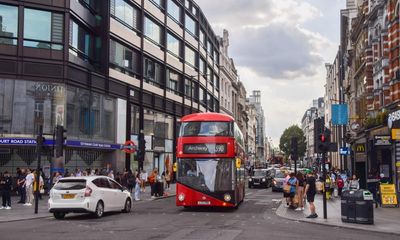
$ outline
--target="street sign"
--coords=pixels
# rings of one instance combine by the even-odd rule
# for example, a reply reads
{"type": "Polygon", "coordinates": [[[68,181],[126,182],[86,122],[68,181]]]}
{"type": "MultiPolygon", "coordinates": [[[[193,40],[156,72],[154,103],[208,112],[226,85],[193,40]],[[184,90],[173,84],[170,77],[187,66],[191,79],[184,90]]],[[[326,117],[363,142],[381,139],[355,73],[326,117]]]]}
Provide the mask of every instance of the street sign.
{"type": "Polygon", "coordinates": [[[332,124],[335,125],[347,125],[348,121],[348,108],[347,104],[332,104],[331,108],[332,112],[332,124]]]}
{"type": "Polygon", "coordinates": [[[350,149],[347,147],[341,147],[340,150],[340,155],[350,155],[350,149]]]}
{"type": "Polygon", "coordinates": [[[380,189],[381,197],[382,207],[397,207],[398,204],[396,191],[395,186],[394,184],[382,184],[380,185],[380,189]]]}
{"type": "Polygon", "coordinates": [[[122,152],[123,150],[126,153],[130,154],[135,152],[136,150],[136,146],[134,142],[130,140],[126,141],[124,145],[123,146],[122,152]]]}

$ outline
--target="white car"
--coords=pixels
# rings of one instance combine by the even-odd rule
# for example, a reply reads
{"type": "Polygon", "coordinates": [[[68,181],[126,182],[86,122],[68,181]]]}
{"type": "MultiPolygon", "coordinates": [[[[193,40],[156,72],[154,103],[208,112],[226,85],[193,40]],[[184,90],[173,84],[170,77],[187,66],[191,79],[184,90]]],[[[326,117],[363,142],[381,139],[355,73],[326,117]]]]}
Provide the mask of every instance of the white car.
{"type": "Polygon", "coordinates": [[[132,205],[131,193],[111,178],[104,176],[88,176],[86,177],[70,177],[59,179],[50,192],[50,196],[48,203],[49,212],[53,213],[56,219],[63,219],[67,213],[93,213],[99,218],[103,216],[104,212],[117,211],[130,212],[132,205]]]}

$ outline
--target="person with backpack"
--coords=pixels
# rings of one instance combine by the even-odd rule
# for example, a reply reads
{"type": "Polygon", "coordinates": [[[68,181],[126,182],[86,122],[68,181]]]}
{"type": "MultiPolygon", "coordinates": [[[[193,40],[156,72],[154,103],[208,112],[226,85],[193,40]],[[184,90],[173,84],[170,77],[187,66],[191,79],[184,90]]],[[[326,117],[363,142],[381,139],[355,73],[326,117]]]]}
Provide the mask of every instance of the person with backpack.
{"type": "Polygon", "coordinates": [[[134,188],[135,188],[136,183],[137,185],[135,175],[133,174],[131,170],[128,170],[127,174],[126,175],[127,187],[130,193],[132,193],[134,188]]]}
{"type": "Polygon", "coordinates": [[[340,175],[338,175],[337,178],[338,196],[341,196],[343,188],[344,188],[344,181],[340,175]]]}

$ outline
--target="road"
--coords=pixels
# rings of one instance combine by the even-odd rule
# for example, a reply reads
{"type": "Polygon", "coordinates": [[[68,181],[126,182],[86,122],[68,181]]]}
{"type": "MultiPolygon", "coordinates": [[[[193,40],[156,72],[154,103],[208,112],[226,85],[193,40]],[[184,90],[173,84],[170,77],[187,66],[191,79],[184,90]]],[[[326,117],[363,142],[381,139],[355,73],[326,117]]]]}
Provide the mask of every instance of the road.
{"type": "Polygon", "coordinates": [[[177,239],[215,239],[220,240],[243,239],[325,239],[361,239],[366,240],[371,239],[398,239],[398,236],[389,235],[356,230],[338,228],[287,220],[274,215],[281,195],[277,193],[272,193],[270,189],[248,189],[246,199],[238,210],[216,209],[217,210],[206,209],[188,210],[176,207],[174,198],[168,198],[152,201],[145,201],[137,203],[130,214],[116,213],[108,214],[101,219],[96,219],[88,215],[72,215],[61,221],[50,218],[12,222],[0,223],[0,240],[19,239],[38,239],[42,240],[51,239],[73,239],[86,240],[93,239],[97,240],[104,239],[145,239],[149,240],[158,239],[172,240],[177,239]]]}

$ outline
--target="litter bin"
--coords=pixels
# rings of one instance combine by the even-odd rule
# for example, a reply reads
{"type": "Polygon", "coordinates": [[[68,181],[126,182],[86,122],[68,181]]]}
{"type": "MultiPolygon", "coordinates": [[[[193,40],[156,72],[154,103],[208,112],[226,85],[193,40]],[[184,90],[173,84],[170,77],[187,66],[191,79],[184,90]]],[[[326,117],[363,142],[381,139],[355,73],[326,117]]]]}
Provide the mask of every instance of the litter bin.
{"type": "Polygon", "coordinates": [[[354,190],[356,191],[350,190],[352,191],[345,191],[342,193],[341,204],[341,218],[343,222],[355,223],[366,224],[373,224],[374,220],[373,219],[373,197],[372,193],[366,190],[354,190]]]}
{"type": "Polygon", "coordinates": [[[341,218],[343,222],[355,223],[356,221],[356,204],[353,191],[350,191],[346,190],[348,191],[343,191],[341,197],[341,218]]]}
{"type": "Polygon", "coordinates": [[[356,223],[369,224],[373,224],[374,222],[373,209],[373,195],[370,191],[366,190],[359,190],[355,192],[356,210],[356,223]]]}

